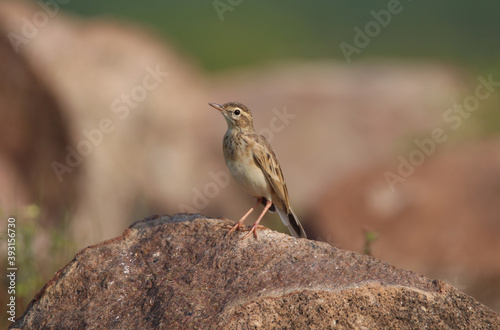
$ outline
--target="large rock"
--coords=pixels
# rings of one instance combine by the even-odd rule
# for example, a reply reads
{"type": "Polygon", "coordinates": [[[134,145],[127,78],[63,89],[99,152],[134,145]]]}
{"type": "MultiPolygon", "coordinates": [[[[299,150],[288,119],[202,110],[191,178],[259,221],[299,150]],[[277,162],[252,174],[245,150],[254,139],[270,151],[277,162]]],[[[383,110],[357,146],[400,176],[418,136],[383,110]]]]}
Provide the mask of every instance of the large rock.
{"type": "Polygon", "coordinates": [[[121,236],[87,248],[79,252],[71,262],[57,273],[34,298],[24,315],[13,324],[12,328],[40,328],[44,327],[87,328],[253,328],[257,327],[318,328],[348,327],[365,328],[486,328],[500,327],[500,316],[470,297],[444,282],[431,280],[412,272],[399,269],[374,258],[334,248],[325,243],[293,237],[264,229],[260,231],[258,239],[251,238],[241,239],[243,232],[227,237],[225,226],[233,223],[226,219],[210,219],[198,214],[179,214],[172,216],[154,216],[137,222],[128,228],[121,236]]]}

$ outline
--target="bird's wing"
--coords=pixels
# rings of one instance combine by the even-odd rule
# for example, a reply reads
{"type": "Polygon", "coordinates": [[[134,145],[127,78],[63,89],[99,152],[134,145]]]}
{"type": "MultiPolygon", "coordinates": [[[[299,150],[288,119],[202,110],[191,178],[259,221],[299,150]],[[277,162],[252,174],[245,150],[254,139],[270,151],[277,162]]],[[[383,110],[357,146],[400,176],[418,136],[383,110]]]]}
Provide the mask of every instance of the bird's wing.
{"type": "Polygon", "coordinates": [[[267,140],[262,135],[258,135],[257,138],[259,143],[257,145],[261,147],[254,151],[253,154],[254,159],[265,175],[268,181],[271,185],[276,195],[280,200],[280,201],[284,208],[284,211],[288,211],[289,207],[289,199],[286,185],[282,171],[277,158],[267,140]]]}

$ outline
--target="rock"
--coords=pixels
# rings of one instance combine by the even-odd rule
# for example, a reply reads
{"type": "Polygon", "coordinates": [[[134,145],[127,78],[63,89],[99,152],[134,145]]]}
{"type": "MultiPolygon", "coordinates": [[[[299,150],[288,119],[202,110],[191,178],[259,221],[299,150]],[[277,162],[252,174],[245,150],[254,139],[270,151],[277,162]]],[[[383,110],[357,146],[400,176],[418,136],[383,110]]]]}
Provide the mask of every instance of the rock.
{"type": "MultiPolygon", "coordinates": [[[[216,141],[208,135],[201,137],[196,133],[201,130],[215,135],[220,132],[205,129],[207,120],[223,120],[209,110],[210,98],[204,93],[203,80],[195,65],[148,30],[134,25],[105,19],[85,20],[61,12],[55,16],[27,42],[19,45],[19,52],[33,68],[40,78],[42,84],[52,91],[63,108],[69,139],[62,148],[64,152],[50,158],[49,171],[45,176],[56,181],[57,186],[64,187],[76,179],[79,196],[72,211],[70,229],[80,247],[120,234],[123,228],[135,219],[132,215],[177,210],[180,201],[189,202],[193,199],[193,188],[201,185],[195,180],[209,178],[209,173],[214,167],[202,168],[200,164],[211,163],[206,159],[213,159],[213,151],[209,146],[199,147],[200,141],[216,141]],[[72,172],[62,172],[60,184],[50,165],[54,160],[69,167],[72,172]],[[73,166],[67,160],[66,145],[79,153],[81,161],[73,166]],[[114,193],[115,186],[120,186],[120,194],[114,193]],[[97,209],[94,216],[89,215],[97,209]]],[[[31,18],[42,10],[39,3],[20,1],[2,1],[0,5],[1,32],[6,35],[10,32],[21,35],[26,18],[31,18]]],[[[58,203],[67,208],[66,199],[61,196],[58,203]]],[[[224,166],[222,155],[216,159],[224,166]]],[[[220,143],[217,139],[217,152],[221,150],[220,143]]],[[[40,153],[47,147],[38,147],[40,153]]]]}
{"type": "Polygon", "coordinates": [[[74,170],[75,174],[62,185],[54,174],[52,162],[65,156],[67,152],[65,148],[70,145],[71,139],[66,119],[63,110],[49,88],[44,85],[25,58],[16,54],[5,33],[0,34],[0,103],[0,179],[0,209],[9,214],[19,214],[24,206],[35,203],[39,203],[44,205],[37,220],[46,225],[56,225],[63,217],[77,197],[75,178],[79,169],[74,170]],[[67,204],[60,203],[63,199],[67,204]]]}
{"type": "Polygon", "coordinates": [[[379,239],[373,244],[373,255],[389,262],[395,266],[414,270],[425,275],[448,280],[496,311],[500,311],[500,218],[500,188],[500,138],[493,138],[488,140],[470,143],[459,147],[440,146],[435,153],[414,169],[414,173],[394,185],[394,192],[384,177],[387,170],[398,175],[398,165],[386,163],[354,172],[326,190],[322,197],[312,209],[312,219],[323,219],[312,223],[309,229],[312,237],[327,241],[333,245],[360,252],[364,243],[363,230],[376,231],[379,239]]]}
{"type": "Polygon", "coordinates": [[[173,216],[153,216],[134,223],[121,236],[84,249],[49,281],[35,297],[22,316],[10,328],[159,328],[307,328],[414,328],[418,327],[439,328],[487,328],[500,327],[500,316],[450,285],[440,281],[434,281],[412,272],[396,268],[387,263],[371,257],[335,248],[325,243],[296,238],[266,229],[260,230],[258,239],[250,238],[241,240],[243,232],[226,237],[227,230],[224,226],[234,223],[226,219],[211,219],[198,214],[177,214],[173,216]]]}

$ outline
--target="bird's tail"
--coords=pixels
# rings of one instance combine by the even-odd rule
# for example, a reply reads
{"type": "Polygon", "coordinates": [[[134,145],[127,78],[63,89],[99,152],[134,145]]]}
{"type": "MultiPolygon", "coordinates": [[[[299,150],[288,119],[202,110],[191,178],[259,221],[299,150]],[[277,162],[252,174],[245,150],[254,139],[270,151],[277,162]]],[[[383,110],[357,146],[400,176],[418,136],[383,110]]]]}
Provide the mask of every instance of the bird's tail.
{"type": "Polygon", "coordinates": [[[303,228],[298,219],[295,215],[291,209],[289,209],[289,213],[283,211],[277,207],[276,208],[277,210],[279,215],[283,222],[288,228],[291,233],[294,237],[303,238],[307,238],[306,234],[303,228]]]}

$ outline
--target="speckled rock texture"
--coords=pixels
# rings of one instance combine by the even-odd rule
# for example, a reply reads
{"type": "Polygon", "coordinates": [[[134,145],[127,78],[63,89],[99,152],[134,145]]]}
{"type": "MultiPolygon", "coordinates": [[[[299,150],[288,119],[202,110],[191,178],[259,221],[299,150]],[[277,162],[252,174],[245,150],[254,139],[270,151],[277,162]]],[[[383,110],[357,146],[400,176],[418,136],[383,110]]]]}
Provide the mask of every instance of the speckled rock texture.
{"type": "Polygon", "coordinates": [[[207,218],[199,214],[178,214],[171,216],[153,216],[134,223],[121,236],[84,249],[49,281],[35,297],[22,316],[10,328],[109,328],[132,329],[161,328],[215,328],[238,329],[279,327],[292,329],[313,328],[329,329],[338,328],[427,328],[433,329],[480,328],[500,328],[500,316],[475,300],[442,281],[431,280],[412,272],[396,268],[387,263],[368,256],[334,248],[327,244],[305,239],[299,239],[266,229],[260,230],[258,239],[251,238],[241,239],[245,233],[240,232],[226,236],[231,220],[207,218]]]}

